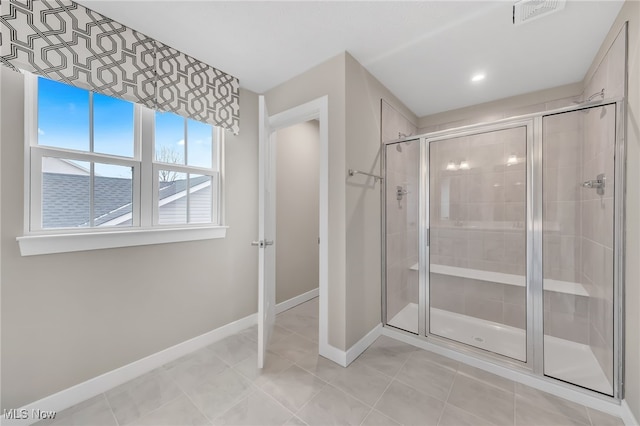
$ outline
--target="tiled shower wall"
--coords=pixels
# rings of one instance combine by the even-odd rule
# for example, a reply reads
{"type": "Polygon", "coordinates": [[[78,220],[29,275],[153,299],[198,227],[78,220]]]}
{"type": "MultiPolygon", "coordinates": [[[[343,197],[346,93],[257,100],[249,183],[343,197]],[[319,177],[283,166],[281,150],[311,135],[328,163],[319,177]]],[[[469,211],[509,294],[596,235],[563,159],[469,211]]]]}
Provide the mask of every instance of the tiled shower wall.
{"type": "MultiPolygon", "coordinates": [[[[543,127],[543,274],[545,289],[549,287],[549,280],[579,283],[582,269],[581,243],[582,225],[581,195],[584,190],[581,186],[582,174],[583,129],[581,120],[583,113],[575,112],[545,117],[543,127]]],[[[561,293],[545,290],[544,295],[544,331],[546,335],[562,338],[583,344],[589,344],[589,305],[587,296],[561,293]]]]}
{"type": "MultiPolygon", "coordinates": [[[[606,184],[604,196],[599,196],[593,191],[584,191],[582,201],[582,268],[581,280],[589,294],[589,324],[588,335],[591,348],[607,377],[613,384],[613,371],[614,293],[613,289],[614,233],[613,225],[614,211],[614,146],[615,140],[610,137],[615,133],[619,138],[623,133],[622,127],[613,132],[615,124],[615,109],[609,106],[605,114],[597,114],[593,112],[583,115],[585,134],[585,147],[582,154],[583,165],[583,180],[592,179],[599,173],[606,173],[606,184]],[[598,133],[595,129],[603,130],[598,133]]],[[[606,99],[621,98],[625,96],[626,76],[626,27],[623,27],[585,88],[585,97],[604,89],[606,99]]]]}
{"type": "MultiPolygon", "coordinates": [[[[410,303],[418,303],[418,271],[411,268],[418,263],[419,213],[418,205],[419,199],[419,169],[420,159],[419,142],[402,143],[388,147],[386,153],[386,173],[387,203],[386,207],[387,245],[386,249],[387,289],[387,320],[391,320],[397,313],[410,303]],[[397,201],[396,193],[398,185],[408,193],[397,201]]],[[[381,100],[381,126],[382,142],[398,139],[405,136],[416,135],[417,127],[388,103],[381,100]]],[[[415,330],[408,330],[417,332],[418,323],[416,317],[415,330]]]]}
{"type": "MultiPolygon", "coordinates": [[[[387,320],[389,321],[409,303],[418,303],[418,297],[419,273],[416,268],[411,268],[418,263],[419,215],[419,186],[420,156],[419,141],[413,141],[386,146],[386,169],[386,216],[387,236],[386,257],[387,279],[387,320]],[[399,186],[404,193],[399,201],[396,193],[399,186]]],[[[408,330],[417,332],[418,323],[416,317],[415,330],[408,330]]]]}

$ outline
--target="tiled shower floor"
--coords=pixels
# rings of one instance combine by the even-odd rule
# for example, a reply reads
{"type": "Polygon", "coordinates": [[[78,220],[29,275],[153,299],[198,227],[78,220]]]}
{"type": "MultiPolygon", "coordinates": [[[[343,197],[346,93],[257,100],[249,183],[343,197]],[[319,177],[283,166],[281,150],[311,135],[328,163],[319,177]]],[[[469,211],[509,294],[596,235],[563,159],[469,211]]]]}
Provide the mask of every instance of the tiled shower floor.
{"type": "Polygon", "coordinates": [[[256,327],[246,330],[173,362],[58,414],[55,425],[283,425],[398,425],[568,425],[602,426],[623,424],[620,419],[405,344],[382,336],[346,369],[317,356],[318,305],[315,299],[278,315],[276,329],[264,371],[256,369],[256,327]]]}

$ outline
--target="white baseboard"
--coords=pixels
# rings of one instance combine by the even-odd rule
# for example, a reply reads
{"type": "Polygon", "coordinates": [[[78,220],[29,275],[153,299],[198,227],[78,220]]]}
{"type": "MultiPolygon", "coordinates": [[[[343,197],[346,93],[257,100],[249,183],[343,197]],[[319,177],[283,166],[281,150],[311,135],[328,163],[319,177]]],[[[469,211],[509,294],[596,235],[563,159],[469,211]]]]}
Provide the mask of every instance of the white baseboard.
{"type": "Polygon", "coordinates": [[[634,415],[625,399],[621,403],[621,411],[620,415],[625,425],[626,426],[637,426],[640,424],[634,415]]]}
{"type": "Polygon", "coordinates": [[[346,351],[343,351],[329,344],[319,344],[319,354],[324,357],[346,368],[350,364],[372,344],[382,333],[382,324],[378,324],[354,345],[346,351]]]}
{"type": "Polygon", "coordinates": [[[382,334],[387,336],[412,345],[447,357],[497,375],[532,387],[571,401],[623,418],[621,406],[612,400],[607,400],[579,391],[564,386],[523,371],[518,371],[453,350],[400,332],[388,327],[383,327],[382,334]]]}
{"type": "Polygon", "coordinates": [[[378,337],[382,335],[382,324],[378,324],[368,333],[355,344],[347,350],[346,355],[346,367],[350,364],[372,344],[378,337]]]}
{"type": "Polygon", "coordinates": [[[314,289],[300,295],[287,300],[276,305],[276,314],[283,312],[319,296],[319,288],[314,289]]]}
{"type": "MultiPolygon", "coordinates": [[[[222,339],[257,324],[257,314],[253,314],[206,333],[183,342],[121,367],[21,407],[18,412],[24,409],[26,413],[31,413],[35,410],[59,412],[126,382],[185,355],[205,347],[222,339]]],[[[8,419],[3,415],[0,422],[3,426],[20,425],[29,425],[37,421],[37,419],[8,419]]]]}

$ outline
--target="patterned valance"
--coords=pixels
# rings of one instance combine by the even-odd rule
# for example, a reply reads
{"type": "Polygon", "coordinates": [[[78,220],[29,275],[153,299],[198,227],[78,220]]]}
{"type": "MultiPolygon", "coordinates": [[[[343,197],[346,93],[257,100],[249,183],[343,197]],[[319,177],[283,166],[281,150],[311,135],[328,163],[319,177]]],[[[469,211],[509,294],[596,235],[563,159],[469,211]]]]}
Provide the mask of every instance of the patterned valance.
{"type": "Polygon", "coordinates": [[[25,70],[59,81],[93,91],[139,103],[151,108],[171,112],[228,129],[235,133],[239,132],[239,83],[237,79],[170,47],[69,0],[0,0],[0,63],[15,70],[25,70]]]}

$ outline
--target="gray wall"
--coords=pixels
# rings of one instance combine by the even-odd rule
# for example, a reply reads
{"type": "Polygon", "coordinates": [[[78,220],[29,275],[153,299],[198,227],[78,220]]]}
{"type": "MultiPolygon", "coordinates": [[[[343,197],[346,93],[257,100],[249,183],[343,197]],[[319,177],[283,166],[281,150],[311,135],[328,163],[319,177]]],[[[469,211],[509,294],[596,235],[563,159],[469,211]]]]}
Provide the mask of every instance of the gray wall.
{"type": "Polygon", "coordinates": [[[0,68],[2,122],[14,124],[0,127],[1,153],[1,272],[2,294],[1,309],[2,353],[1,366],[2,408],[15,408],[69,387],[256,312],[257,250],[249,244],[257,235],[257,95],[241,90],[242,122],[240,136],[226,135],[226,214],[229,230],[225,239],[25,257],[21,257],[16,239],[23,231],[23,77],[19,74],[0,68]]]}
{"type": "Polygon", "coordinates": [[[276,268],[276,302],[280,303],[317,288],[319,280],[319,252],[318,248],[319,224],[319,128],[317,119],[278,130],[276,134],[276,268]]]}

